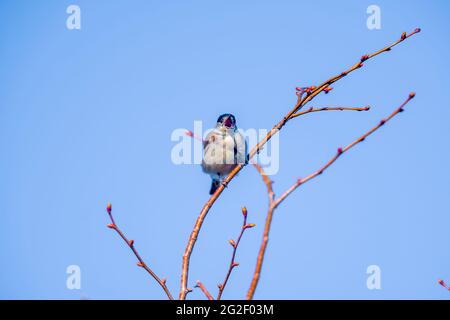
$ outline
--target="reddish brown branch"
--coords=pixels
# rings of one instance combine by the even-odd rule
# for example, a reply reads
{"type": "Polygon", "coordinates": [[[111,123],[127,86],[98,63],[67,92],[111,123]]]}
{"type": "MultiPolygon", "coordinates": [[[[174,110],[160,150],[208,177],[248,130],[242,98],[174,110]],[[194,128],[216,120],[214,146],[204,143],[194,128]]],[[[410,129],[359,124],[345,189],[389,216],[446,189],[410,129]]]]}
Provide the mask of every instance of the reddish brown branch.
{"type": "Polygon", "coordinates": [[[107,206],[107,211],[111,221],[111,224],[108,224],[107,227],[116,231],[119,235],[125,242],[132,251],[138,260],[137,266],[141,267],[147,271],[158,283],[163,289],[170,300],[174,300],[169,290],[166,285],[166,278],[161,279],[151,270],[143,260],[137,251],[134,245],[134,240],[128,240],[116,224],[112,214],[112,208],[109,202],[107,206]]]}
{"type": "Polygon", "coordinates": [[[450,291],[450,287],[442,280],[440,279],[439,278],[438,283],[445,288],[450,291]]]}
{"type": "Polygon", "coordinates": [[[407,99],[392,113],[385,119],[382,119],[379,124],[351,143],[343,148],[338,148],[336,155],[332,158],[321,168],[315,172],[306,177],[302,179],[298,179],[296,183],[290,188],[274,202],[274,206],[276,207],[293,191],[301,185],[323,173],[328,167],[332,164],[344,153],[353,147],[357,144],[363,141],[370,135],[377,130],[393,117],[399,113],[403,111],[403,107],[415,96],[415,93],[410,93],[407,99]]]}
{"type": "Polygon", "coordinates": [[[324,111],[369,111],[371,106],[367,106],[362,108],[350,107],[325,107],[317,108],[311,107],[308,109],[297,113],[292,115],[291,119],[296,117],[310,113],[324,111]]]}
{"type": "Polygon", "coordinates": [[[244,206],[242,209],[243,217],[243,222],[240,233],[236,241],[232,240],[229,241],[233,249],[231,260],[229,266],[228,271],[223,282],[222,283],[218,285],[219,291],[218,295],[216,299],[216,300],[220,300],[222,295],[233,269],[239,265],[239,263],[235,262],[235,258],[237,250],[238,247],[241,239],[245,231],[246,230],[255,226],[254,224],[247,224],[247,210],[244,206]]]}
{"type": "Polygon", "coordinates": [[[262,177],[265,184],[267,188],[268,197],[269,201],[269,205],[271,205],[274,199],[274,194],[272,186],[272,182],[273,183],[266,174],[262,168],[258,163],[254,162],[252,162],[252,163],[262,177]]]}
{"type": "MultiPolygon", "coordinates": [[[[364,62],[384,52],[389,51],[395,46],[420,31],[420,29],[416,29],[409,34],[403,33],[400,39],[389,45],[369,55],[365,55],[354,65],[345,71],[327,80],[318,86],[314,86],[307,88],[301,88],[296,105],[289,111],[249,153],[248,160],[252,159],[262,148],[278,131],[282,129],[287,122],[305,105],[321,92],[328,93],[331,89],[330,85],[357,69],[361,68],[364,62]]],[[[188,281],[189,268],[190,258],[203,223],[208,213],[212,206],[232,179],[241,171],[245,164],[238,164],[224,180],[222,184],[218,187],[216,191],[204,205],[199,214],[189,238],[183,257],[182,266],[180,291],[179,296],[180,300],[184,300],[188,291],[187,285],[188,281]]]]}
{"type": "Polygon", "coordinates": [[[202,290],[202,291],[208,299],[209,300],[214,300],[214,298],[212,296],[203,284],[198,280],[197,279],[197,284],[196,286],[202,290]]]}
{"type": "MultiPolygon", "coordinates": [[[[284,193],[270,204],[267,214],[262,243],[258,255],[255,269],[250,287],[247,293],[247,299],[252,299],[258,283],[266,249],[269,238],[269,234],[274,211],[282,201],[296,189],[301,185],[320,175],[338,159],[343,154],[359,143],[363,141],[396,115],[401,112],[402,112],[404,107],[415,95],[414,93],[410,93],[407,99],[385,119],[381,120],[376,126],[343,148],[338,148],[337,153],[323,166],[320,169],[303,179],[298,179],[296,183],[293,185],[284,193]]],[[[257,166],[258,171],[260,172],[266,185],[268,179],[261,167],[257,166]]]]}
{"type": "Polygon", "coordinates": [[[362,56],[359,61],[349,68],[343,72],[327,80],[318,86],[317,87],[313,86],[308,88],[300,88],[305,90],[299,92],[299,97],[300,103],[302,106],[309,102],[316,96],[323,91],[326,93],[328,93],[330,89],[330,85],[341,79],[346,76],[350,73],[354,71],[363,67],[363,63],[382,53],[390,51],[394,47],[417,33],[418,33],[422,30],[420,28],[416,28],[416,29],[407,35],[405,31],[398,40],[387,46],[371,54],[367,54],[362,56]],[[305,98],[301,100],[301,96],[303,93],[303,91],[307,94],[305,98]]]}

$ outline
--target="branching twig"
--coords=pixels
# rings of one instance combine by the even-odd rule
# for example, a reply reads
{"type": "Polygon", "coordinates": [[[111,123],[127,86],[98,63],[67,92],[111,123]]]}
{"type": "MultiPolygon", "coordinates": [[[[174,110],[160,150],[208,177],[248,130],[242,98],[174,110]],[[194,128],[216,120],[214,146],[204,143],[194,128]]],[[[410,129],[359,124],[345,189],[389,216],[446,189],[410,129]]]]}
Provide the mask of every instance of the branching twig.
{"type": "Polygon", "coordinates": [[[214,300],[212,296],[203,284],[198,280],[197,279],[197,284],[196,286],[202,290],[202,291],[208,299],[209,300],[214,300]]]}
{"type": "Polygon", "coordinates": [[[216,299],[216,300],[220,300],[222,295],[233,269],[239,265],[239,263],[235,262],[235,258],[237,250],[238,247],[241,239],[245,231],[246,230],[255,226],[254,224],[247,224],[247,210],[244,206],[242,209],[243,218],[243,222],[240,233],[236,241],[232,240],[229,241],[232,247],[233,247],[233,251],[231,259],[229,266],[228,271],[223,282],[222,283],[218,285],[219,291],[218,295],[216,299]]]}
{"type": "MultiPolygon", "coordinates": [[[[298,179],[296,183],[292,185],[289,189],[278,198],[270,202],[265,225],[262,243],[259,252],[255,269],[250,287],[247,293],[247,299],[252,299],[259,280],[263,261],[268,242],[270,229],[274,211],[285,198],[301,185],[318,176],[324,172],[329,167],[344,153],[359,143],[365,140],[366,138],[377,130],[393,117],[399,113],[402,112],[404,107],[415,95],[414,93],[410,93],[407,99],[393,112],[385,119],[381,120],[380,123],[354,141],[343,148],[338,148],[337,153],[323,166],[315,172],[302,179],[298,179]]],[[[266,185],[267,185],[269,190],[273,193],[269,187],[268,178],[260,166],[257,166],[258,171],[260,172],[266,185]]]]}
{"type": "MultiPolygon", "coordinates": [[[[299,93],[297,102],[293,109],[287,113],[285,117],[279,121],[259,143],[249,152],[248,159],[252,159],[271,138],[304,106],[320,93],[323,92],[327,93],[332,89],[330,85],[344,77],[355,70],[361,68],[364,62],[384,52],[389,51],[395,46],[420,31],[418,28],[409,34],[402,33],[400,39],[389,45],[369,55],[363,55],[357,63],[345,71],[336,76],[332,77],[316,87],[302,88],[299,93]]],[[[230,173],[205,204],[200,212],[189,238],[183,257],[179,298],[184,300],[188,291],[187,287],[190,258],[201,228],[204,221],[210,209],[228,184],[239,172],[244,166],[244,164],[238,164],[230,173]]]]}
{"type": "Polygon", "coordinates": [[[174,300],[169,290],[166,285],[166,278],[161,279],[151,270],[143,260],[135,248],[134,244],[134,240],[128,240],[116,224],[112,215],[112,208],[109,202],[107,206],[107,211],[111,221],[111,223],[106,226],[116,231],[129,247],[132,251],[138,260],[137,265],[145,269],[159,284],[163,289],[170,300],[174,300]]]}
{"type": "Polygon", "coordinates": [[[251,162],[260,174],[262,176],[263,180],[266,185],[268,194],[269,206],[271,205],[274,199],[274,195],[275,196],[273,191],[272,184],[273,183],[266,174],[262,168],[258,163],[254,162],[251,162]]]}
{"type": "Polygon", "coordinates": [[[350,73],[362,67],[364,62],[382,53],[389,51],[397,45],[415,34],[420,32],[421,30],[420,28],[416,28],[415,30],[408,34],[405,32],[402,33],[400,39],[389,45],[371,54],[367,54],[362,56],[358,62],[348,69],[341,73],[329,79],[316,87],[312,87],[306,88],[305,93],[306,91],[307,95],[304,99],[300,99],[303,106],[310,101],[316,96],[323,91],[327,94],[331,88],[330,85],[341,79],[346,76],[350,73]]]}

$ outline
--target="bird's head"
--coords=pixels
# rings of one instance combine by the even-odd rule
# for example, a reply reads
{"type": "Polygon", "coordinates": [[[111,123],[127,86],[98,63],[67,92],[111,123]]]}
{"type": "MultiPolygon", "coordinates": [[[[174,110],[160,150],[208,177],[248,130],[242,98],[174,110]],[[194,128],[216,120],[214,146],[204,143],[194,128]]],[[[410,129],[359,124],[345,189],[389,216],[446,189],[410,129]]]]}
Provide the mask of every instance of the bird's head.
{"type": "Polygon", "coordinates": [[[228,129],[235,129],[236,127],[236,121],[234,115],[230,114],[224,114],[220,116],[217,121],[217,126],[222,126],[227,128],[228,129]]]}

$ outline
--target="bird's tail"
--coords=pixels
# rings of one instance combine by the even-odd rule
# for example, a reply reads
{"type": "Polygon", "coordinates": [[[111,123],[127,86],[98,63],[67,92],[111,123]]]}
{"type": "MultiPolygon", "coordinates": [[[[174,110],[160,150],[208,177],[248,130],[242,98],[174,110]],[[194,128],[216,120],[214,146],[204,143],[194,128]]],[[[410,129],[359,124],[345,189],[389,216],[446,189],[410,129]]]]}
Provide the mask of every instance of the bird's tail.
{"type": "Polygon", "coordinates": [[[209,193],[210,195],[214,194],[217,189],[220,185],[220,181],[215,179],[212,180],[211,188],[209,193]]]}

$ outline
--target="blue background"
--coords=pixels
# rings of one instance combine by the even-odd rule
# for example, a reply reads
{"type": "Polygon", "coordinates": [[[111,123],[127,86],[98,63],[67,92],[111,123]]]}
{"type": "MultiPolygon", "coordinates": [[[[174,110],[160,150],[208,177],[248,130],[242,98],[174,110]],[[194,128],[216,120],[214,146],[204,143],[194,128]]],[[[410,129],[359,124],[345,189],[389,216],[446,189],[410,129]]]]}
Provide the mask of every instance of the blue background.
{"type": "MultiPolygon", "coordinates": [[[[0,252],[0,298],[115,299],[121,298],[164,299],[164,293],[151,277],[135,266],[135,258],[113,231],[107,229],[106,203],[111,200],[116,220],[157,274],[166,278],[174,296],[178,295],[182,254],[199,210],[208,198],[210,179],[195,165],[174,166],[170,159],[172,130],[179,128],[192,128],[194,120],[202,120],[205,127],[212,126],[220,113],[233,112],[241,128],[271,128],[295,103],[294,87],[316,84],[354,64],[360,57],[398,39],[401,33],[421,26],[422,32],[388,53],[366,63],[365,67],[335,84],[333,92],[315,99],[314,106],[372,106],[371,112],[323,112],[296,119],[281,131],[280,171],[273,177],[275,190],[279,195],[301,176],[306,176],[332,156],[338,146],[345,145],[377,123],[401,103],[412,90],[418,97],[407,106],[407,110],[362,144],[349,152],[322,176],[298,190],[276,211],[263,271],[255,299],[342,299],[419,298],[449,299],[450,293],[436,283],[439,277],[450,282],[449,234],[450,153],[448,140],[450,135],[448,98],[449,86],[449,3],[445,1],[375,1],[381,8],[382,30],[368,30],[366,9],[373,1],[76,1],[2,1],[0,5],[0,252]],[[66,267],[73,264],[81,267],[81,290],[66,289],[66,267]],[[373,263],[381,268],[381,290],[366,289],[366,268],[373,263]],[[67,7],[73,3],[81,7],[81,30],[66,29],[67,7]]],[[[199,278],[215,295],[228,267],[231,251],[228,239],[237,237],[241,223],[240,207],[246,205],[255,228],[245,234],[236,259],[241,264],[232,275],[223,298],[244,298],[254,269],[267,207],[265,188],[255,169],[247,166],[232,183],[209,213],[192,256],[189,287],[199,278]]],[[[197,288],[188,298],[205,298],[197,288]]]]}

